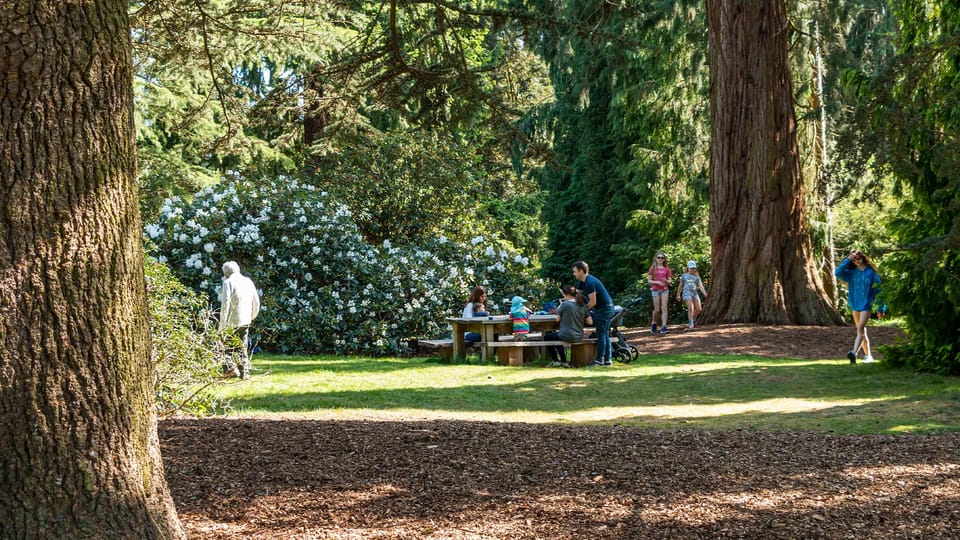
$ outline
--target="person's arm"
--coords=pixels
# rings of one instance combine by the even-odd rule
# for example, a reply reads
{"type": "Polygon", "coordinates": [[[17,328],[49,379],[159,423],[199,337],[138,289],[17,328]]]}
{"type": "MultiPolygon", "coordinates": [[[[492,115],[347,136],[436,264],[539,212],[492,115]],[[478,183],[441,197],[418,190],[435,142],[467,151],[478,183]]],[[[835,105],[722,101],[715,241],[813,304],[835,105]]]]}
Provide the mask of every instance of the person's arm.
{"type": "Polygon", "coordinates": [[[254,284],[253,289],[252,305],[251,314],[251,322],[257,317],[261,306],[259,294],[254,284]]]}
{"type": "Polygon", "coordinates": [[[704,286],[703,283],[702,279],[698,277],[698,286],[704,297],[705,298],[708,296],[704,286]]]}
{"type": "Polygon", "coordinates": [[[835,276],[845,281],[850,281],[849,271],[850,261],[849,257],[845,257],[837,266],[835,272],[835,276]]]}
{"type": "Polygon", "coordinates": [[[589,293],[588,297],[588,301],[587,305],[588,309],[591,309],[596,306],[597,302],[596,297],[597,294],[595,290],[594,292],[589,293]]]}
{"type": "Polygon", "coordinates": [[[229,316],[233,308],[232,299],[233,295],[232,286],[229,280],[225,279],[222,284],[221,295],[221,305],[219,327],[221,331],[228,327],[229,316]]]}

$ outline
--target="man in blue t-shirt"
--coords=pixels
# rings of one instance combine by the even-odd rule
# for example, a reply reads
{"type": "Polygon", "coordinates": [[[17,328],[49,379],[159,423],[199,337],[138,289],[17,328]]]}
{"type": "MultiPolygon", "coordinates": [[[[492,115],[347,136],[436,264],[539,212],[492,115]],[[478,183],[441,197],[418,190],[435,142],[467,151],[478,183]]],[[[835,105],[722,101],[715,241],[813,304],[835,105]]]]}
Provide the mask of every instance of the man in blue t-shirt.
{"type": "Polygon", "coordinates": [[[589,267],[586,262],[578,261],[572,265],[573,276],[578,282],[577,290],[582,294],[591,312],[598,340],[596,357],[591,366],[612,366],[612,345],[610,339],[610,329],[611,321],[614,315],[613,301],[603,284],[599,279],[589,274],[589,267]]]}

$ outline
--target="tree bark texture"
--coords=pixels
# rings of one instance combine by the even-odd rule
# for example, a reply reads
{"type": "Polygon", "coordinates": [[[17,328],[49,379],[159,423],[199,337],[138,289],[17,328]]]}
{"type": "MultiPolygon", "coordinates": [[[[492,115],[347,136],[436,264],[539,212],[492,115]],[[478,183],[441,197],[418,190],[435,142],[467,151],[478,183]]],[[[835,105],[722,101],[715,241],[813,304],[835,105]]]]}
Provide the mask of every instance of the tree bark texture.
{"type": "Polygon", "coordinates": [[[152,385],[152,366],[140,223],[136,194],[130,28],[126,0],[24,0],[0,3],[0,457],[0,538],[184,538],[165,483],[159,453],[152,385]]]}
{"type": "Polygon", "coordinates": [[[712,245],[712,275],[708,298],[700,319],[704,322],[748,322],[814,325],[843,324],[842,318],[829,301],[821,283],[813,257],[805,210],[803,183],[796,136],[796,122],[787,54],[787,21],[784,0],[707,0],[711,88],[710,92],[712,125],[710,234],[712,245]]]}

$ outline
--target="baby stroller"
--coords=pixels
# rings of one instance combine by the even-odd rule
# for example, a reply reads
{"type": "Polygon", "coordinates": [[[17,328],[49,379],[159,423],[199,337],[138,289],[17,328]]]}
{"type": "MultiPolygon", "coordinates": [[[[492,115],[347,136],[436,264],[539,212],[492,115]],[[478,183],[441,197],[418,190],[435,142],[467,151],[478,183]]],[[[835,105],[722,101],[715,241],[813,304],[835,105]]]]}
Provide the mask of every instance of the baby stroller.
{"type": "Polygon", "coordinates": [[[617,338],[617,340],[611,343],[612,351],[612,358],[624,363],[629,363],[639,357],[639,351],[636,346],[628,344],[625,338],[618,328],[621,324],[626,313],[633,309],[636,309],[641,303],[641,299],[639,298],[631,302],[626,308],[619,306],[614,306],[615,313],[611,321],[611,325],[610,334],[611,338],[617,338]]]}

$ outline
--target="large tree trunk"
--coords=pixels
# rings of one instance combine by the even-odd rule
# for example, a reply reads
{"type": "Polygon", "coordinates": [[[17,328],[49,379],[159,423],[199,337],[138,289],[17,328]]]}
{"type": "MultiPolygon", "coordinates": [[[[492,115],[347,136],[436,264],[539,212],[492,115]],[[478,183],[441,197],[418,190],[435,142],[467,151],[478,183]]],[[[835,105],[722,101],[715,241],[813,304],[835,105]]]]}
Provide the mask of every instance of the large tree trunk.
{"type": "Polygon", "coordinates": [[[184,538],[163,477],[153,406],[151,353],[139,217],[135,185],[131,42],[126,0],[27,0],[0,3],[0,411],[0,538],[184,538]]]}
{"type": "Polygon", "coordinates": [[[827,299],[814,262],[805,213],[803,185],[796,138],[796,123],[787,55],[787,23],[784,0],[707,0],[708,11],[712,133],[710,234],[712,245],[712,275],[708,298],[701,319],[705,322],[756,322],[774,324],[842,324],[841,316],[827,299]]]}

